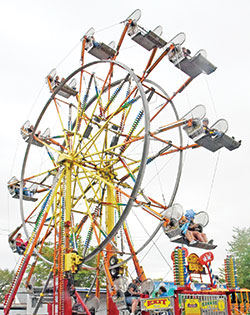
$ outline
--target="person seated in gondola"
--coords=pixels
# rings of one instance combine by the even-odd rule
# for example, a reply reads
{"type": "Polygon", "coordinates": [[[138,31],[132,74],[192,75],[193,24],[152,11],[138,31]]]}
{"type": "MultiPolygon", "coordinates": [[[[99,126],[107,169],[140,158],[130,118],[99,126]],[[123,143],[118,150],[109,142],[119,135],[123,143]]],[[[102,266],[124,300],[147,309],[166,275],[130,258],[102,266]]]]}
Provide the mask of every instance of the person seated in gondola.
{"type": "Polygon", "coordinates": [[[169,52],[168,57],[169,55],[169,60],[173,63],[174,63],[179,60],[179,61],[183,59],[183,57],[186,58],[191,58],[191,51],[188,49],[179,45],[177,46],[176,46],[169,52]]]}
{"type": "Polygon", "coordinates": [[[212,244],[213,241],[211,239],[209,242],[205,233],[201,232],[200,227],[199,225],[194,223],[194,219],[195,213],[191,208],[191,210],[187,210],[185,216],[181,219],[180,224],[181,229],[183,234],[187,240],[188,240],[190,245],[196,244],[199,240],[199,242],[212,244]]]}
{"type": "Polygon", "coordinates": [[[223,134],[222,133],[215,129],[212,129],[208,127],[209,122],[208,118],[204,118],[202,122],[203,124],[203,128],[205,132],[205,134],[211,136],[219,137],[223,134]]]}
{"type": "MultiPolygon", "coordinates": [[[[33,132],[34,128],[33,124],[32,126],[31,124],[27,129],[27,130],[29,133],[30,134],[33,132]]],[[[41,131],[39,130],[35,135],[36,137],[40,137],[41,131]]]]}
{"type": "Polygon", "coordinates": [[[15,240],[17,252],[19,255],[23,255],[24,252],[28,243],[29,242],[24,242],[21,237],[22,237],[22,234],[20,233],[18,233],[16,238],[15,240]]]}
{"type": "Polygon", "coordinates": [[[195,239],[203,243],[207,243],[212,244],[213,242],[213,240],[208,241],[206,234],[202,232],[199,224],[195,224],[192,218],[190,221],[190,223],[188,229],[191,232],[195,239]]]}
{"type": "Polygon", "coordinates": [[[55,85],[59,85],[60,83],[60,79],[58,75],[57,74],[54,81],[55,85]]]}
{"type": "Polygon", "coordinates": [[[182,51],[185,57],[190,57],[191,55],[191,51],[188,49],[184,47],[182,47],[182,51]]]}
{"type": "Polygon", "coordinates": [[[131,314],[134,315],[137,307],[139,305],[140,301],[140,292],[139,287],[141,283],[140,279],[138,278],[136,278],[129,284],[126,293],[125,291],[125,296],[126,304],[129,306],[131,306],[131,314]]]}
{"type": "MultiPolygon", "coordinates": [[[[25,188],[26,182],[24,182],[23,185],[23,195],[30,197],[33,197],[34,193],[34,192],[30,190],[26,187],[25,188]]],[[[15,186],[15,192],[18,196],[20,193],[20,186],[19,184],[15,186]]]]}
{"type": "Polygon", "coordinates": [[[188,230],[187,225],[189,223],[187,219],[184,217],[179,221],[179,225],[182,231],[183,236],[186,238],[190,245],[193,245],[197,243],[198,242],[195,238],[191,231],[188,230]]]}

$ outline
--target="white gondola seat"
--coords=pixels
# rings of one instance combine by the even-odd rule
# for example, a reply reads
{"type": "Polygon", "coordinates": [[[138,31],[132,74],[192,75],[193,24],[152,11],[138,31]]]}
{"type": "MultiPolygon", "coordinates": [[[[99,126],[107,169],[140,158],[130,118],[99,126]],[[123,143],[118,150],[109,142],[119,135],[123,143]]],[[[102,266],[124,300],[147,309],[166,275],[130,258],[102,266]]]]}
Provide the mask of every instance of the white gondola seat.
{"type": "Polygon", "coordinates": [[[91,314],[95,314],[97,313],[100,306],[100,302],[99,298],[98,298],[95,296],[91,297],[93,298],[87,300],[86,305],[86,306],[90,312],[91,314]]]}
{"type": "MultiPolygon", "coordinates": [[[[20,132],[21,134],[23,139],[28,143],[32,133],[33,129],[31,127],[30,122],[29,120],[24,123],[24,125],[20,128],[20,132]]],[[[41,135],[39,134],[34,134],[41,140],[46,142],[46,139],[50,137],[50,130],[48,127],[41,135]]],[[[34,139],[32,140],[32,144],[37,145],[35,146],[43,147],[44,144],[34,139]]]]}
{"type": "Polygon", "coordinates": [[[94,28],[90,28],[84,36],[83,39],[85,39],[85,50],[92,55],[100,60],[111,59],[116,55],[115,42],[112,41],[109,45],[106,44],[102,42],[97,42],[94,37],[95,32],[94,28]]]}
{"type": "Polygon", "coordinates": [[[217,131],[217,135],[212,135],[206,134],[198,139],[195,140],[196,143],[204,147],[213,152],[214,152],[221,148],[222,147],[224,147],[231,151],[238,148],[241,144],[241,141],[237,141],[233,138],[226,135],[226,133],[228,129],[228,124],[226,120],[225,119],[221,119],[216,122],[216,123],[212,125],[210,129],[216,131],[217,131]]]}
{"type": "Polygon", "coordinates": [[[204,147],[210,151],[215,152],[218,150],[223,147],[223,146],[220,141],[211,135],[207,134],[206,133],[203,127],[201,120],[197,119],[193,119],[192,121],[192,125],[190,127],[187,123],[183,128],[187,133],[190,138],[195,142],[201,146],[204,147]]]}
{"type": "MultiPolygon", "coordinates": [[[[7,186],[7,187],[12,197],[12,198],[19,199],[20,197],[20,183],[16,177],[14,176],[8,181],[7,186]]],[[[37,186],[36,184],[32,184],[29,188],[24,187],[23,190],[23,200],[29,201],[33,201],[34,202],[38,200],[38,198],[34,198],[33,196],[36,192],[37,190],[37,186]]]]}
{"type": "Polygon", "coordinates": [[[164,217],[170,220],[170,223],[166,226],[164,225],[162,226],[165,234],[169,237],[171,241],[175,240],[177,238],[182,234],[182,230],[180,228],[178,223],[179,221],[182,217],[184,213],[183,207],[179,204],[175,204],[170,207],[163,213],[164,217]]]}
{"type": "MultiPolygon", "coordinates": [[[[116,295],[112,297],[114,303],[115,303],[120,315],[130,315],[131,313],[131,306],[129,306],[127,305],[125,296],[123,292],[119,290],[116,295]]],[[[140,310],[140,306],[137,306],[137,308],[135,312],[136,315],[140,315],[141,314],[140,310]]]]}
{"type": "Polygon", "coordinates": [[[204,105],[200,104],[193,108],[181,118],[185,121],[185,123],[183,128],[189,137],[195,141],[197,139],[204,136],[204,130],[201,121],[205,116],[206,112],[206,109],[204,105]]]}
{"type": "Polygon", "coordinates": [[[120,311],[124,311],[128,310],[128,306],[127,306],[124,292],[120,291],[122,290],[117,290],[116,296],[115,294],[112,298],[112,299],[114,303],[115,303],[118,310],[120,311]]]}
{"type": "MultiPolygon", "coordinates": [[[[69,98],[71,96],[76,96],[78,93],[76,89],[76,79],[74,78],[68,83],[70,84],[64,84],[60,89],[57,94],[65,98],[69,98]]],[[[62,82],[57,82],[55,79],[54,83],[53,88],[54,89],[59,86],[62,82]]],[[[53,92],[52,90],[51,92],[53,92]]]]}
{"type": "MultiPolygon", "coordinates": [[[[207,243],[203,243],[198,241],[197,243],[190,245],[189,241],[186,239],[181,228],[180,227],[179,222],[184,212],[182,206],[178,204],[174,204],[173,206],[167,209],[163,215],[167,218],[170,219],[170,223],[166,226],[163,225],[163,229],[165,234],[169,237],[170,241],[176,243],[184,244],[188,246],[193,247],[207,249],[213,249],[217,247],[217,245],[207,243]]],[[[199,224],[202,228],[206,226],[208,223],[208,216],[206,212],[200,212],[195,215],[194,222],[195,223],[199,224]]]]}
{"type": "MultiPolygon", "coordinates": [[[[64,84],[58,92],[58,96],[59,95],[63,97],[68,98],[71,96],[76,96],[78,93],[76,89],[76,80],[74,77],[68,84],[64,84]]],[[[52,88],[50,92],[53,93],[54,89],[60,85],[62,83],[57,79],[56,74],[56,69],[52,69],[51,71],[46,78],[46,82],[47,84],[49,79],[51,87],[52,88]]]]}
{"type": "MultiPolygon", "coordinates": [[[[128,286],[124,287],[125,282],[127,284],[127,281],[124,281],[123,277],[121,277],[114,281],[114,284],[116,288],[116,295],[112,296],[112,299],[116,306],[119,311],[119,314],[123,314],[123,315],[127,314],[129,315],[131,312],[131,306],[128,306],[126,302],[125,293],[127,287],[128,286]],[[122,284],[120,283],[121,281],[119,280],[122,280],[122,284]]],[[[141,292],[148,291],[150,295],[154,290],[154,283],[152,279],[145,279],[141,284],[141,292]]],[[[136,314],[140,314],[140,306],[138,306],[136,310],[136,314]]]]}
{"type": "Polygon", "coordinates": [[[117,51],[108,45],[102,42],[98,43],[99,42],[94,42],[93,45],[88,52],[92,55],[101,60],[111,59],[115,56],[116,52],[117,51]]]}
{"type": "MultiPolygon", "coordinates": [[[[78,93],[76,89],[75,90],[75,85],[72,85],[72,81],[75,82],[75,79],[72,79],[70,83],[68,84],[70,85],[64,84],[58,92],[58,96],[59,95],[63,97],[68,98],[71,96],[76,96],[78,93]]],[[[57,85],[56,86],[57,88],[57,85]]]]}
{"type": "MultiPolygon", "coordinates": [[[[127,279],[124,277],[122,276],[114,280],[114,286],[116,290],[117,293],[113,296],[112,297],[113,302],[115,303],[117,308],[120,312],[120,313],[128,311],[128,308],[126,303],[124,291],[125,292],[127,288],[127,279]]],[[[130,313],[131,312],[127,313],[130,314],[130,313]]]]}
{"type": "Polygon", "coordinates": [[[153,49],[154,48],[161,48],[163,47],[168,43],[159,36],[162,34],[162,30],[161,26],[159,26],[152,31],[147,31],[142,27],[133,22],[130,26],[128,30],[128,35],[131,36],[131,39],[136,42],[141,46],[148,50],[149,51],[153,49]]]}
{"type": "Polygon", "coordinates": [[[179,45],[177,45],[169,54],[169,59],[174,65],[185,73],[193,79],[202,73],[210,74],[216,70],[217,68],[210,62],[206,59],[205,54],[203,50],[198,51],[192,58],[189,50],[179,45]]]}
{"type": "Polygon", "coordinates": [[[204,134],[204,130],[200,119],[194,118],[196,119],[192,119],[191,123],[189,122],[184,125],[183,130],[185,130],[188,136],[192,139],[199,139],[201,135],[203,138],[204,134]]]}
{"type": "Polygon", "coordinates": [[[188,136],[196,142],[196,143],[212,152],[215,152],[223,147],[224,147],[231,151],[238,148],[241,144],[241,141],[237,141],[233,138],[226,135],[228,128],[228,122],[224,119],[219,120],[208,129],[212,131],[209,135],[203,127],[201,119],[196,118],[192,120],[192,124],[190,126],[187,121],[187,124],[183,128],[187,133],[188,136]]]}
{"type": "Polygon", "coordinates": [[[15,240],[11,239],[8,240],[9,244],[9,245],[13,253],[17,253],[16,243],[15,240]]]}

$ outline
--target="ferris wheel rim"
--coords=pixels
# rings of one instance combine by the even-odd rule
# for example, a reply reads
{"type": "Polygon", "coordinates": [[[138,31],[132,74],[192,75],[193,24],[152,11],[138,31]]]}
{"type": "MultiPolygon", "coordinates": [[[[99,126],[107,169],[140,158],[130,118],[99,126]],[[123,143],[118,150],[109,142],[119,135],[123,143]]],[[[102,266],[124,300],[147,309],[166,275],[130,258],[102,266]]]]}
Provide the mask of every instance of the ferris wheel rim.
{"type": "MultiPolygon", "coordinates": [[[[139,78],[137,76],[128,66],[123,63],[113,60],[98,60],[89,63],[80,67],[71,73],[59,86],[55,88],[53,93],[45,104],[37,119],[26,149],[24,157],[21,171],[20,188],[20,206],[21,218],[25,234],[28,240],[30,237],[29,233],[27,229],[24,215],[23,196],[23,190],[24,176],[26,168],[28,158],[32,142],[32,138],[36,131],[38,126],[42,119],[48,107],[60,89],[73,77],[78,73],[83,70],[94,65],[107,63],[111,64],[116,65],[128,72],[132,78],[135,82],[139,92],[141,96],[144,113],[144,139],[143,143],[142,156],[140,166],[138,171],[138,175],[135,182],[128,202],[119,219],[112,230],[106,238],[88,255],[83,258],[83,263],[89,260],[98,254],[110,241],[114,236],[121,226],[127,217],[131,209],[135,199],[144,175],[147,160],[148,156],[150,135],[150,119],[149,115],[148,102],[143,88],[139,78]]],[[[53,262],[49,261],[34,248],[35,254],[45,262],[53,266],[53,262]]]]}
{"type": "MultiPolygon", "coordinates": [[[[183,151],[181,150],[180,149],[178,168],[176,179],[172,195],[168,204],[168,208],[172,206],[176,196],[181,178],[182,172],[183,155],[183,151]]],[[[139,249],[135,251],[136,256],[137,255],[148,246],[148,244],[152,241],[159,231],[162,226],[162,222],[160,222],[152,233],[146,241],[139,249]]],[[[158,84],[151,80],[147,79],[143,82],[146,82],[154,85],[169,99],[171,99],[170,98],[166,91],[158,84]]],[[[120,263],[117,264],[113,266],[110,266],[109,269],[117,268],[127,262],[133,258],[133,256],[131,255],[120,263]]],[[[179,120],[179,115],[175,106],[172,100],[169,101],[171,105],[177,120],[179,120]]],[[[181,127],[178,127],[180,140],[180,145],[182,148],[183,144],[183,140],[182,131],[181,127]]]]}

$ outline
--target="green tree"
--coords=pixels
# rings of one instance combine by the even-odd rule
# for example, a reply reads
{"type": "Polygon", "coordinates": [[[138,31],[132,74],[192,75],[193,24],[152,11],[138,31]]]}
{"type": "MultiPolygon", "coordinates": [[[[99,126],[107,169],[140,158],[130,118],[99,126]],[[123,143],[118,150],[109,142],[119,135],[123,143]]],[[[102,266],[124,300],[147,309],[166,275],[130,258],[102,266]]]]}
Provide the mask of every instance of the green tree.
{"type": "Polygon", "coordinates": [[[14,271],[10,271],[7,269],[0,269],[0,302],[1,304],[4,300],[4,298],[8,291],[11,284],[12,280],[14,276],[14,271]]]}
{"type": "MultiPolygon", "coordinates": [[[[74,276],[75,282],[75,286],[84,287],[89,287],[94,279],[96,274],[96,270],[80,269],[74,276]]],[[[36,279],[35,286],[42,286],[42,282],[47,279],[51,268],[52,267],[41,259],[39,257],[36,266],[33,273],[36,279]]],[[[53,261],[54,249],[52,243],[46,243],[43,247],[42,254],[48,261],[53,261]]],[[[77,241],[78,255],[82,256],[84,248],[83,243],[81,237],[77,241]]],[[[86,263],[87,266],[94,267],[96,266],[97,256],[86,263]]],[[[102,286],[104,286],[105,282],[105,274],[101,270],[99,279],[102,286]]],[[[87,252],[91,252],[93,249],[91,246],[87,252]]],[[[30,270],[30,267],[26,269],[28,273],[30,270]]]]}
{"type": "Polygon", "coordinates": [[[250,227],[248,228],[244,228],[242,229],[238,228],[234,228],[233,231],[234,232],[232,241],[227,244],[229,244],[229,248],[228,252],[235,257],[236,261],[238,280],[238,285],[242,288],[246,288],[250,289],[250,227]]]}
{"type": "MultiPolygon", "coordinates": [[[[77,272],[74,278],[76,287],[90,287],[96,275],[96,269],[92,270],[82,269],[77,272]]],[[[84,247],[81,238],[79,239],[78,240],[78,251],[79,255],[83,256],[84,247]]],[[[99,278],[101,287],[106,285],[105,278],[105,274],[103,270],[102,271],[101,269],[99,278]]],[[[96,267],[97,263],[97,255],[90,260],[86,263],[87,266],[92,267],[96,267]]],[[[90,247],[86,253],[90,252],[95,248],[91,247],[90,247]]],[[[101,266],[102,264],[102,258],[100,264],[101,266]]]]}

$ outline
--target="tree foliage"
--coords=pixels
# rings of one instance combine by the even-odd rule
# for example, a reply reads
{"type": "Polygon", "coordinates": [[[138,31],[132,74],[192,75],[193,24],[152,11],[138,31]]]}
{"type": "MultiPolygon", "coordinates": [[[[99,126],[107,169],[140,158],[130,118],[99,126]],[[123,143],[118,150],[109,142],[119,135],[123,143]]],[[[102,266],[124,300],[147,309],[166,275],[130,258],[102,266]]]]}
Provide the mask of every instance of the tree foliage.
{"type": "MultiPolygon", "coordinates": [[[[74,282],[76,287],[89,287],[95,277],[96,273],[96,269],[92,270],[83,269],[81,268],[74,276],[74,282]]],[[[33,274],[36,280],[34,286],[42,286],[42,284],[47,278],[51,269],[51,265],[46,263],[41,259],[39,257],[36,266],[33,272],[33,274]]],[[[53,261],[54,249],[52,243],[46,243],[43,247],[42,254],[48,261],[53,261]]],[[[81,238],[79,238],[77,242],[77,250],[79,255],[82,256],[84,248],[81,238]]],[[[97,260],[97,256],[86,262],[87,266],[96,267],[97,260]]],[[[101,286],[105,286],[105,275],[102,270],[99,277],[101,286]]],[[[88,251],[92,251],[94,249],[90,247],[88,251]]],[[[28,273],[30,271],[30,267],[27,270],[28,273]]]]}
{"type": "MultiPolygon", "coordinates": [[[[42,286],[42,284],[48,277],[51,267],[52,266],[47,263],[46,263],[40,258],[39,257],[34,271],[33,274],[34,275],[36,280],[35,283],[36,286],[42,286]]],[[[53,261],[53,257],[54,249],[52,243],[47,243],[43,246],[42,253],[42,254],[47,260],[52,261],[53,261]]],[[[30,270],[30,266],[28,269],[27,267],[27,272],[31,271],[30,270]]]]}
{"type": "Polygon", "coordinates": [[[235,257],[236,261],[238,280],[238,285],[242,288],[246,288],[250,289],[250,227],[248,228],[244,228],[242,229],[238,228],[234,228],[233,240],[227,244],[229,244],[229,253],[235,257]]]}
{"type": "Polygon", "coordinates": [[[0,269],[0,302],[1,304],[4,300],[4,298],[8,291],[11,284],[12,280],[14,276],[14,271],[10,271],[7,269],[0,269]]]}
{"type": "MultiPolygon", "coordinates": [[[[77,287],[90,287],[96,275],[96,269],[92,270],[82,269],[75,275],[74,279],[76,288],[77,287]]],[[[77,245],[78,250],[78,254],[81,256],[83,255],[84,249],[83,243],[81,238],[79,236],[78,241],[78,247],[77,245]]],[[[92,267],[96,267],[97,265],[97,255],[90,260],[86,263],[86,265],[92,267]]],[[[106,282],[105,281],[105,275],[103,271],[100,271],[100,277],[99,275],[100,285],[104,286],[106,282]]],[[[90,252],[95,248],[90,247],[86,253],[90,252]]],[[[100,265],[102,264],[101,262],[100,265]]]]}

